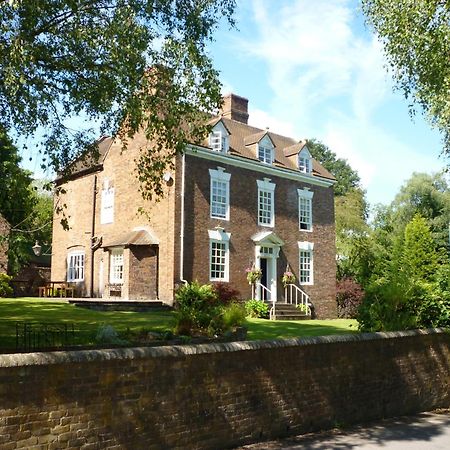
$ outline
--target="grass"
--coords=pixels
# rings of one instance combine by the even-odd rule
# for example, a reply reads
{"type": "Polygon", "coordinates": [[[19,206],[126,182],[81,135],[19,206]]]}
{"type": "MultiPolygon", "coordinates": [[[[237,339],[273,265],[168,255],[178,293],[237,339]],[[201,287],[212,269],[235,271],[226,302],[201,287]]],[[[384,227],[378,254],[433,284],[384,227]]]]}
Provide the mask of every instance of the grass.
{"type": "MultiPolygon", "coordinates": [[[[17,299],[0,299],[0,351],[15,350],[16,322],[23,321],[46,323],[63,323],[74,324],[76,331],[75,345],[91,345],[95,343],[95,337],[100,325],[111,325],[118,333],[123,333],[129,330],[137,332],[143,329],[157,332],[172,330],[175,324],[175,314],[171,311],[133,312],[123,311],[95,311],[74,306],[62,301],[48,300],[37,298],[21,298],[17,299]]],[[[357,332],[357,321],[347,319],[325,320],[291,321],[271,321],[260,319],[248,319],[248,340],[254,340],[312,336],[352,333],[357,332]]]]}
{"type": "Polygon", "coordinates": [[[162,331],[173,328],[175,324],[175,316],[173,312],[169,311],[141,312],[117,311],[95,311],[74,306],[64,302],[34,298],[22,298],[18,299],[0,299],[0,349],[14,349],[16,332],[15,325],[17,321],[26,321],[46,323],[73,323],[76,330],[75,345],[88,345],[93,344],[99,327],[103,324],[113,326],[119,333],[128,330],[137,331],[144,329],[155,331],[162,331]]]}
{"type": "Polygon", "coordinates": [[[247,319],[248,323],[248,340],[261,340],[296,337],[319,336],[338,334],[358,333],[356,320],[350,319],[316,320],[286,321],[272,321],[261,319],[247,319]]]}

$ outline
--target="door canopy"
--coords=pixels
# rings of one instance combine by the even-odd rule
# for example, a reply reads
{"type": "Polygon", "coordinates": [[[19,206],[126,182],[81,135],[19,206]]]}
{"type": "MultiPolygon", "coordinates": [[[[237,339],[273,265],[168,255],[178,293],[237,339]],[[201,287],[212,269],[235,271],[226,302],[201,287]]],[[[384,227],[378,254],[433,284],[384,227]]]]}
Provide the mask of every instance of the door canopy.
{"type": "Polygon", "coordinates": [[[279,247],[284,245],[284,241],[279,237],[272,231],[262,231],[264,232],[259,232],[252,236],[251,238],[255,244],[255,245],[264,246],[277,246],[279,247]]]}

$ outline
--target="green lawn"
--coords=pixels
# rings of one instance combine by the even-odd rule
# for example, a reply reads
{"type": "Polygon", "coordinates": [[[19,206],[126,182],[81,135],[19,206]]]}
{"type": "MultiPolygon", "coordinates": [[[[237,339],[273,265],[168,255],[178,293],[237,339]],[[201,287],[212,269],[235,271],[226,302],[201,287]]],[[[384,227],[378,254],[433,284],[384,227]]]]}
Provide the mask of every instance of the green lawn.
{"type": "Polygon", "coordinates": [[[337,334],[345,334],[358,332],[356,320],[348,319],[320,320],[284,321],[272,321],[261,319],[248,319],[248,338],[251,340],[260,340],[297,337],[318,336],[337,334]]]}
{"type": "Polygon", "coordinates": [[[99,326],[103,324],[112,326],[119,332],[129,330],[138,331],[144,328],[155,331],[162,331],[173,328],[175,322],[174,313],[169,311],[145,312],[111,311],[95,311],[75,306],[64,302],[31,298],[21,298],[19,299],[0,299],[0,349],[15,348],[15,325],[17,321],[24,321],[54,323],[65,323],[74,324],[76,331],[75,345],[85,345],[93,343],[99,326]]]}
{"type": "MultiPolygon", "coordinates": [[[[124,332],[128,329],[134,331],[145,329],[149,331],[159,331],[170,330],[174,327],[175,321],[174,313],[170,311],[135,312],[119,311],[95,311],[74,306],[64,302],[34,298],[22,298],[18,299],[0,299],[0,350],[14,349],[16,332],[15,324],[19,321],[26,321],[48,323],[68,323],[74,325],[76,332],[75,345],[88,345],[94,343],[95,336],[100,325],[112,325],[119,333],[124,332]]],[[[260,319],[248,319],[248,336],[250,340],[285,338],[304,336],[314,336],[351,333],[357,332],[357,321],[344,319],[332,320],[284,321],[272,321],[260,319]]]]}

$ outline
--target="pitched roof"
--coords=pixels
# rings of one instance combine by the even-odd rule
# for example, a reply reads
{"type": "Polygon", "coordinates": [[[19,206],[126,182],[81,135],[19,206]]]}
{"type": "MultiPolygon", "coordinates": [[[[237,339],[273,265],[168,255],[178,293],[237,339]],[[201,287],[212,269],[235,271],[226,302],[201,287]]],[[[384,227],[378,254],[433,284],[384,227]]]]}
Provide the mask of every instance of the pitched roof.
{"type": "Polygon", "coordinates": [[[258,132],[249,136],[246,136],[244,139],[244,143],[245,145],[249,145],[257,143],[259,143],[263,137],[267,134],[267,131],[261,131],[259,132],[258,132]]]}
{"type": "MultiPolygon", "coordinates": [[[[229,133],[229,154],[257,161],[258,159],[256,154],[250,145],[258,142],[267,134],[272,141],[275,147],[274,162],[274,166],[286,168],[293,170],[298,171],[295,159],[289,158],[299,152],[306,144],[304,140],[299,142],[291,138],[274,133],[268,130],[263,130],[241,122],[223,117],[219,117],[209,123],[216,124],[221,121],[227,129],[229,133]]],[[[313,159],[312,175],[331,180],[335,180],[335,177],[318,162],[313,159]]],[[[209,144],[205,142],[206,147],[209,144]]]]}
{"type": "Polygon", "coordinates": [[[101,246],[104,248],[124,246],[127,247],[131,245],[139,246],[148,245],[159,245],[159,240],[149,232],[146,230],[141,229],[139,230],[135,230],[124,234],[113,240],[101,246]]]}
{"type": "MultiPolygon", "coordinates": [[[[87,151],[85,155],[80,157],[81,158],[76,159],[69,171],[68,179],[101,169],[104,161],[109,149],[113,142],[113,138],[108,136],[103,136],[94,143],[97,145],[97,154],[95,155],[91,152],[87,151]]],[[[57,183],[63,181],[65,181],[65,177],[58,176],[56,180],[57,183]]]]}

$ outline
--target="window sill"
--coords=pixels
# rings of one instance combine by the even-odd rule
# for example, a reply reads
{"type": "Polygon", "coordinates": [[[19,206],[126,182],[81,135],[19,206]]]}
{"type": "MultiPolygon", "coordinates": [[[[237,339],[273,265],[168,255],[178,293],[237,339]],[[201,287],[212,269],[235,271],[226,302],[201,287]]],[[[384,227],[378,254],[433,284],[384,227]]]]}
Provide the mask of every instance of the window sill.
{"type": "Polygon", "coordinates": [[[210,216],[210,219],[218,220],[223,221],[228,221],[231,219],[228,217],[224,218],[222,217],[210,216]]]}

